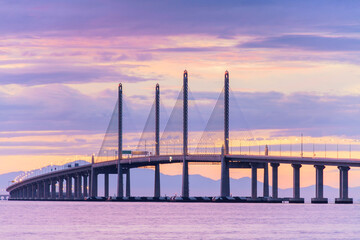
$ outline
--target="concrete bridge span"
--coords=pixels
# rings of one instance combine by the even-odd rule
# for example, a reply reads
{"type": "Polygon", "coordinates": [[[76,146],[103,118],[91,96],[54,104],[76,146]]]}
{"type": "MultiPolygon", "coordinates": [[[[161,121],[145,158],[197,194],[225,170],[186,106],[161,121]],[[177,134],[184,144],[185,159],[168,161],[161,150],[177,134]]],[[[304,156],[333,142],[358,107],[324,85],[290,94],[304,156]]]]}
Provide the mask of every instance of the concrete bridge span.
{"type": "MultiPolygon", "coordinates": [[[[278,168],[280,164],[291,164],[293,168],[293,196],[288,198],[289,202],[300,203],[304,201],[300,193],[300,169],[302,165],[313,165],[316,176],[316,190],[314,198],[312,200],[313,203],[324,203],[328,202],[323,193],[323,169],[327,166],[337,166],[339,169],[340,187],[339,198],[335,199],[337,203],[352,203],[352,199],[348,197],[348,172],[351,167],[360,167],[360,160],[289,157],[283,157],[260,155],[224,155],[189,155],[184,157],[188,163],[197,162],[221,165],[221,188],[219,192],[219,196],[224,197],[229,197],[230,193],[229,168],[246,168],[251,169],[252,183],[251,185],[252,193],[248,200],[253,202],[259,200],[257,185],[257,172],[259,168],[265,172],[263,181],[264,185],[262,200],[267,197],[271,201],[282,201],[283,199],[278,198],[278,168]],[[269,168],[271,168],[272,174],[272,184],[269,183],[269,168]],[[272,185],[272,193],[269,193],[269,186],[272,185]]],[[[108,161],[109,162],[94,163],[77,167],[69,168],[26,179],[12,185],[6,190],[10,192],[11,199],[26,200],[79,200],[92,197],[94,198],[98,197],[98,186],[97,179],[99,174],[103,174],[105,179],[105,192],[103,197],[109,198],[109,174],[117,174],[118,160],[108,161]]],[[[124,159],[121,160],[122,174],[126,176],[125,193],[126,198],[131,196],[130,181],[130,169],[134,168],[150,166],[160,166],[164,164],[182,163],[184,155],[163,155],[161,156],[152,156],[124,159]]],[[[154,197],[161,189],[155,189],[161,186],[160,181],[154,172],[154,197]],[[160,182],[156,185],[156,180],[160,182]]]]}
{"type": "Polygon", "coordinates": [[[190,195],[188,164],[193,162],[215,164],[219,164],[221,168],[221,187],[219,191],[219,199],[227,200],[231,199],[230,192],[229,168],[246,168],[251,169],[251,196],[244,199],[249,202],[267,201],[272,202],[283,202],[278,196],[278,168],[280,164],[291,164],[293,171],[293,196],[286,199],[291,203],[304,203],[300,190],[300,174],[302,165],[314,165],[316,180],[316,190],[312,203],[327,203],[328,199],[324,198],[323,189],[323,171],[326,166],[337,166],[339,170],[339,197],[334,202],[339,203],[352,203],[353,201],[348,195],[348,172],[351,167],[360,167],[360,159],[351,160],[347,159],[317,158],[274,156],[269,156],[267,146],[264,155],[237,155],[229,154],[229,99],[229,72],[225,71],[224,88],[224,126],[224,140],[221,154],[212,155],[188,154],[188,74],[185,69],[183,76],[183,82],[182,137],[182,155],[160,155],[159,110],[160,106],[160,88],[157,83],[155,90],[155,132],[154,137],[156,148],[154,156],[123,158],[123,119],[122,96],[123,89],[120,83],[118,90],[118,140],[117,157],[113,160],[95,163],[93,158],[91,164],[69,168],[29,178],[9,186],[7,190],[10,194],[10,200],[67,200],[96,199],[98,195],[98,183],[97,179],[99,174],[104,174],[105,186],[104,198],[109,198],[109,174],[117,174],[117,200],[131,197],[130,182],[131,178],[130,173],[132,168],[151,166],[155,167],[154,176],[154,198],[158,200],[161,196],[160,166],[164,164],[182,163],[182,199],[188,199],[190,195]],[[263,190],[263,196],[259,197],[257,189],[257,175],[258,169],[264,169],[263,190]],[[269,167],[272,172],[272,193],[269,192],[269,167]],[[125,174],[125,193],[123,178],[125,174]]]}

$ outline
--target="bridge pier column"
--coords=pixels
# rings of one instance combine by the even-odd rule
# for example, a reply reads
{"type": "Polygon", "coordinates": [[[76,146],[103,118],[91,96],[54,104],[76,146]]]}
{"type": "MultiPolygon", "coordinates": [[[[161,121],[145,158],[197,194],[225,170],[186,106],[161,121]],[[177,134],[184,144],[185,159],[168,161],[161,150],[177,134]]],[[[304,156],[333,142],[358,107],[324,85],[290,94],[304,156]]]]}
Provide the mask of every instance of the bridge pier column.
{"type": "Polygon", "coordinates": [[[82,189],[82,176],[79,172],[78,177],[78,198],[81,199],[83,194],[82,189]]]}
{"type": "Polygon", "coordinates": [[[48,199],[50,195],[50,191],[49,187],[50,185],[48,180],[45,180],[44,183],[44,199],[48,199]]]}
{"type": "Polygon", "coordinates": [[[272,171],[272,198],[274,199],[278,199],[278,168],[280,164],[278,163],[271,163],[272,171]]]}
{"type": "Polygon", "coordinates": [[[44,187],[42,182],[39,182],[38,188],[39,186],[38,190],[39,194],[38,200],[39,199],[43,198],[44,194],[44,187]]]}
{"type": "Polygon", "coordinates": [[[77,174],[76,177],[76,182],[77,182],[76,186],[77,184],[76,188],[77,194],[76,198],[79,199],[81,198],[82,194],[81,187],[82,179],[80,174],[77,174]]]}
{"type": "Polygon", "coordinates": [[[328,199],[323,197],[323,169],[326,167],[323,165],[315,165],[316,173],[316,187],[315,194],[316,192],[316,197],[311,199],[311,203],[328,203],[328,199]]]}
{"type": "Polygon", "coordinates": [[[56,181],[57,180],[53,179],[51,181],[51,199],[54,199],[52,200],[56,199],[56,181]]]}
{"type": "Polygon", "coordinates": [[[110,174],[106,173],[104,175],[104,197],[108,198],[109,196],[109,175],[110,174]]]}
{"type": "Polygon", "coordinates": [[[65,196],[68,200],[70,198],[69,191],[69,183],[70,179],[69,181],[69,176],[67,176],[66,179],[65,194],[65,196]]]}
{"type": "Polygon", "coordinates": [[[97,197],[98,195],[98,191],[97,187],[98,181],[97,182],[98,178],[98,174],[95,170],[94,168],[91,175],[91,197],[97,197]]]}
{"type": "Polygon", "coordinates": [[[67,176],[66,187],[66,196],[68,199],[72,199],[73,198],[72,189],[72,176],[67,176]]]}
{"type": "Polygon", "coordinates": [[[40,189],[41,187],[40,182],[35,183],[37,184],[36,189],[36,198],[39,199],[40,199],[40,194],[41,190],[40,189]]]}
{"type": "Polygon", "coordinates": [[[251,163],[251,198],[253,199],[257,199],[257,163],[251,163]]]}
{"type": "Polygon", "coordinates": [[[27,190],[27,199],[31,199],[32,197],[32,185],[28,185],[27,190]]]}
{"type": "Polygon", "coordinates": [[[182,180],[182,197],[186,197],[185,198],[189,197],[189,176],[188,167],[188,163],[186,159],[186,157],[184,154],[183,159],[183,163],[182,180]]]}
{"type": "Polygon", "coordinates": [[[31,184],[31,199],[35,199],[36,195],[36,188],[35,184],[31,184]]]}
{"type": "Polygon", "coordinates": [[[300,168],[303,166],[300,164],[292,164],[293,170],[293,198],[290,198],[289,201],[291,203],[304,203],[304,199],[302,198],[300,198],[300,168]]]}
{"type": "Polygon", "coordinates": [[[160,196],[160,165],[158,164],[155,165],[155,170],[154,175],[155,173],[154,188],[154,196],[155,198],[159,198],[160,196]]]}
{"type": "Polygon", "coordinates": [[[130,168],[128,168],[126,175],[126,197],[130,197],[131,195],[131,186],[130,181],[131,177],[130,172],[130,168]]]}
{"type": "Polygon", "coordinates": [[[83,195],[84,199],[86,197],[88,197],[87,180],[88,176],[89,175],[85,174],[83,176],[83,195]]]}
{"type": "Polygon", "coordinates": [[[263,178],[264,176],[263,187],[263,197],[269,197],[269,180],[268,167],[268,163],[264,163],[264,174],[263,178]]]}
{"type": "Polygon", "coordinates": [[[221,186],[220,193],[221,197],[226,197],[230,196],[230,178],[228,161],[225,157],[224,152],[225,154],[225,150],[224,147],[222,147],[221,152],[221,186]]]}
{"type": "Polygon", "coordinates": [[[76,200],[79,196],[78,188],[79,190],[78,181],[78,175],[76,175],[78,174],[74,175],[74,197],[76,200]]]}
{"type": "Polygon", "coordinates": [[[64,198],[63,191],[63,185],[64,179],[60,177],[59,180],[59,199],[63,199],[64,198]]]}
{"type": "Polygon", "coordinates": [[[42,199],[44,195],[44,189],[43,182],[40,182],[39,185],[39,199],[42,199]]]}
{"type": "Polygon", "coordinates": [[[343,181],[342,183],[343,179],[343,172],[340,167],[338,167],[339,171],[339,178],[340,176],[339,183],[340,187],[339,185],[339,192],[340,190],[339,194],[339,197],[342,198],[343,198],[343,181]]]}
{"type": "Polygon", "coordinates": [[[348,197],[348,172],[350,169],[350,167],[344,166],[339,166],[338,168],[340,171],[340,197],[335,199],[335,203],[342,204],[346,203],[351,204],[353,203],[353,199],[348,197]]]}

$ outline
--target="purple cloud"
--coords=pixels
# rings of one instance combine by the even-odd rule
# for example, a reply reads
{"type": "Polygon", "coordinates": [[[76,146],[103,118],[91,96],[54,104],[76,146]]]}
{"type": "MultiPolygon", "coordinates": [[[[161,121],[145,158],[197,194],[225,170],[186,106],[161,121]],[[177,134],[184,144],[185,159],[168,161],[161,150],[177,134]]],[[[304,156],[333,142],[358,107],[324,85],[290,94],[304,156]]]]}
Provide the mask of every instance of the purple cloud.
{"type": "Polygon", "coordinates": [[[327,37],[312,35],[282,35],[284,36],[273,37],[257,40],[245,43],[238,45],[238,47],[243,48],[275,48],[294,49],[298,49],[314,51],[360,51],[360,38],[334,37],[327,37]]]}
{"type": "Polygon", "coordinates": [[[158,52],[211,52],[222,51],[226,48],[222,47],[178,47],[174,48],[163,48],[151,49],[147,51],[158,52]]]}
{"type": "Polygon", "coordinates": [[[103,82],[118,82],[120,78],[122,82],[140,82],[154,80],[153,78],[149,78],[140,76],[132,76],[117,72],[114,71],[108,68],[101,68],[103,69],[88,67],[90,68],[76,67],[62,67],[58,67],[62,70],[58,70],[55,66],[52,70],[45,70],[45,66],[42,66],[42,69],[35,69],[31,72],[11,73],[6,73],[4,72],[0,73],[0,84],[4,85],[9,84],[16,84],[29,86],[49,84],[54,84],[61,83],[65,84],[76,83],[103,82]]]}
{"type": "Polygon", "coordinates": [[[333,0],[325,1],[287,1],[283,0],[275,1],[243,1],[229,0],[220,2],[211,0],[169,2],[164,0],[144,1],[133,1],[129,2],[112,0],[70,1],[52,2],[41,0],[35,2],[19,1],[1,2],[0,7],[0,21],[7,24],[0,24],[1,35],[12,34],[21,35],[30,37],[35,35],[50,36],[78,35],[80,30],[82,35],[99,36],[177,35],[186,34],[208,34],[226,38],[236,35],[245,34],[265,34],[302,32],[305,30],[315,32],[321,30],[333,30],[341,31],[340,26],[350,26],[357,22],[360,14],[359,2],[355,1],[342,2],[333,0]]]}

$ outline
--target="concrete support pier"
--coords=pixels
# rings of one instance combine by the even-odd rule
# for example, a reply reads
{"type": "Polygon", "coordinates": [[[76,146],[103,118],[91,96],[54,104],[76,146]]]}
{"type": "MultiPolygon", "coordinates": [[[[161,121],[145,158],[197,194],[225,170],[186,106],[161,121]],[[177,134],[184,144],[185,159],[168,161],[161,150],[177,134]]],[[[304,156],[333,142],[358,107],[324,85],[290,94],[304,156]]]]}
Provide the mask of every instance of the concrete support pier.
{"type": "Polygon", "coordinates": [[[257,164],[255,163],[251,163],[251,198],[253,199],[257,199],[257,164]]]}
{"type": "Polygon", "coordinates": [[[300,168],[303,166],[300,164],[292,164],[293,170],[293,198],[291,198],[289,199],[289,203],[304,203],[304,198],[300,198],[300,168]]]}
{"type": "Polygon", "coordinates": [[[53,179],[51,181],[51,199],[56,199],[56,181],[57,180],[53,179]]]}
{"type": "Polygon", "coordinates": [[[229,169],[228,162],[225,157],[224,153],[225,151],[224,147],[222,147],[221,152],[221,187],[220,196],[222,197],[226,197],[230,196],[230,182],[229,169]]]}
{"type": "Polygon", "coordinates": [[[264,163],[264,172],[263,189],[263,197],[268,198],[269,196],[269,180],[268,167],[268,163],[264,163]]]}
{"type": "Polygon", "coordinates": [[[59,199],[63,199],[64,198],[63,191],[63,183],[64,179],[63,178],[59,178],[59,199]]]}
{"type": "Polygon", "coordinates": [[[157,164],[155,166],[155,174],[154,191],[154,196],[155,198],[159,198],[160,196],[160,166],[161,165],[157,164]]]}
{"type": "Polygon", "coordinates": [[[73,197],[72,192],[72,176],[67,176],[66,187],[66,197],[67,199],[71,199],[73,197]]]}
{"type": "Polygon", "coordinates": [[[36,185],[34,184],[32,184],[31,189],[32,189],[31,194],[31,199],[35,199],[36,197],[36,185]]]}
{"type": "Polygon", "coordinates": [[[84,175],[83,176],[83,195],[84,199],[86,197],[88,197],[88,175],[86,174],[84,175]]]}
{"type": "Polygon", "coordinates": [[[104,197],[108,198],[109,196],[109,175],[110,174],[106,173],[104,175],[104,197]]]}
{"type": "Polygon", "coordinates": [[[188,167],[188,163],[186,159],[186,156],[183,156],[183,163],[182,180],[182,197],[189,197],[189,176],[188,167]]]}
{"type": "Polygon", "coordinates": [[[278,199],[278,168],[280,164],[278,163],[271,163],[272,171],[272,199],[278,199]]]}
{"type": "Polygon", "coordinates": [[[38,182],[37,185],[37,199],[40,199],[42,196],[41,192],[42,194],[41,182],[38,182]]]}
{"type": "Polygon", "coordinates": [[[338,168],[340,172],[340,194],[339,198],[336,198],[335,201],[336,204],[351,204],[353,203],[353,199],[348,197],[348,172],[350,169],[350,167],[344,166],[339,166],[338,168]]]}
{"type": "Polygon", "coordinates": [[[97,197],[98,195],[98,186],[97,188],[98,180],[97,182],[98,175],[96,171],[94,170],[93,169],[91,176],[91,197],[97,197]]]}
{"type": "Polygon", "coordinates": [[[65,190],[65,198],[68,199],[70,198],[69,191],[69,178],[67,175],[66,179],[65,183],[66,181],[65,190]]]}
{"type": "Polygon", "coordinates": [[[30,185],[28,188],[28,199],[32,199],[33,197],[33,185],[30,185]]]}
{"type": "Polygon", "coordinates": [[[316,173],[316,187],[315,191],[316,197],[311,199],[311,203],[328,203],[328,199],[323,197],[323,169],[326,167],[323,165],[315,165],[316,173]]]}
{"type": "Polygon", "coordinates": [[[77,199],[81,199],[82,197],[81,185],[82,183],[82,178],[80,174],[78,174],[77,177],[77,199]]]}
{"type": "Polygon", "coordinates": [[[50,192],[49,185],[50,187],[49,181],[44,181],[44,199],[48,199],[50,196],[50,192]]]}
{"type": "Polygon", "coordinates": [[[79,198],[79,190],[78,192],[79,188],[79,184],[78,186],[79,182],[78,180],[79,176],[77,175],[75,175],[74,178],[74,198],[77,199],[79,198]]]}
{"type": "Polygon", "coordinates": [[[131,195],[131,188],[130,179],[131,177],[130,172],[130,168],[127,169],[126,178],[126,197],[130,197],[131,195]]]}

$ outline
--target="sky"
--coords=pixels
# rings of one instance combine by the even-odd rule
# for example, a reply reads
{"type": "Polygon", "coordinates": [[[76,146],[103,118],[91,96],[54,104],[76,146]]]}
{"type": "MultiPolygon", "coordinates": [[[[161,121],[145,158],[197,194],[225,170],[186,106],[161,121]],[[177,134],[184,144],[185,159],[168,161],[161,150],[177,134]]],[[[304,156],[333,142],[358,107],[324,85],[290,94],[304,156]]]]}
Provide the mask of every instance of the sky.
{"type": "MultiPolygon", "coordinates": [[[[294,152],[298,148],[300,136],[303,132],[306,145],[306,154],[313,156],[313,143],[318,156],[325,155],[325,143],[329,156],[336,157],[336,148],[339,144],[340,157],[360,158],[358,118],[360,120],[360,54],[360,3],[356,1],[254,1],[187,1],[121,1],[109,0],[51,1],[39,0],[33,1],[0,1],[0,173],[38,168],[50,163],[57,164],[90,156],[99,150],[117,99],[117,87],[119,83],[123,84],[127,107],[132,114],[133,122],[128,128],[133,130],[135,136],[140,135],[153,101],[155,84],[159,82],[161,89],[161,100],[169,116],[182,85],[182,75],[185,68],[189,73],[189,86],[205,124],[222,89],[225,69],[230,72],[230,84],[233,98],[241,109],[243,122],[261,144],[273,145],[272,154],[280,153],[280,143],[283,151],[290,153],[290,144],[294,144],[294,152]]],[[[220,178],[220,171],[213,167],[192,166],[192,171],[215,179],[220,178]]],[[[338,179],[336,169],[325,169],[325,184],[338,186],[338,179]]],[[[304,186],[314,184],[315,173],[313,168],[304,167],[304,186]]],[[[290,168],[281,175],[284,187],[290,187],[291,172],[290,168]]],[[[163,172],[171,174],[181,173],[180,167],[164,167],[163,172]]],[[[248,176],[249,172],[233,170],[232,177],[248,176]]],[[[206,125],[198,123],[193,130],[200,133],[206,125]]],[[[360,174],[352,171],[349,177],[360,181],[360,174]]],[[[238,113],[234,110],[235,120],[230,123],[235,130],[238,113]]],[[[190,113],[189,120],[199,118],[190,113]]],[[[236,140],[235,135],[232,143],[235,151],[236,140]]]]}

